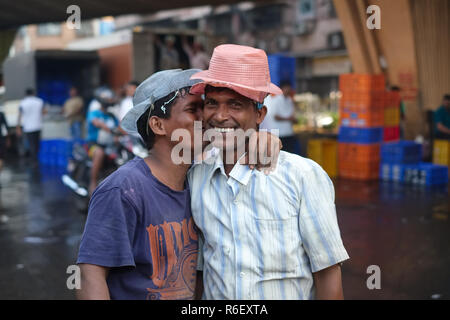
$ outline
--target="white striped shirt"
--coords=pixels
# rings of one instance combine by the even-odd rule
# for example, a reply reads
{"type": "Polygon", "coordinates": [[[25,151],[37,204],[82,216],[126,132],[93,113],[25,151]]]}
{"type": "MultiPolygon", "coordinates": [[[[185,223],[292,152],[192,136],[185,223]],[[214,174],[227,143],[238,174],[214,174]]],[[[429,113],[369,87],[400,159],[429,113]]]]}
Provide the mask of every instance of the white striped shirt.
{"type": "Polygon", "coordinates": [[[188,173],[191,195],[192,214],[197,225],[203,234],[204,240],[202,252],[203,256],[199,261],[199,269],[203,269],[204,294],[202,299],[229,299],[233,300],[264,299],[314,299],[313,273],[341,262],[349,258],[341,240],[334,202],[334,187],[327,174],[313,161],[281,150],[276,170],[267,176],[263,173],[256,170],[250,170],[248,166],[237,163],[227,178],[221,156],[214,156],[210,164],[203,163],[194,165],[188,173]]]}

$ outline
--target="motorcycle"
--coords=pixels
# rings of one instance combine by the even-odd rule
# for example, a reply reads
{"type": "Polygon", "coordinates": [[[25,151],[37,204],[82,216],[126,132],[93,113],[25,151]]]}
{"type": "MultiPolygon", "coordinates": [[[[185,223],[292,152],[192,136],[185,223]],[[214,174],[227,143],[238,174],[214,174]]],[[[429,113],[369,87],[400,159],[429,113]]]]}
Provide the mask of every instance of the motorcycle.
{"type": "MultiPolygon", "coordinates": [[[[90,198],[88,189],[90,181],[90,174],[92,166],[92,161],[89,155],[88,144],[75,143],[72,152],[72,157],[69,161],[66,174],[61,177],[63,183],[73,191],[76,198],[76,208],[86,214],[90,198]]],[[[113,130],[113,134],[116,139],[105,147],[105,162],[99,177],[99,183],[121,166],[130,160],[137,156],[143,158],[147,156],[147,151],[142,140],[138,137],[130,135],[123,135],[117,130],[113,130]]]]}

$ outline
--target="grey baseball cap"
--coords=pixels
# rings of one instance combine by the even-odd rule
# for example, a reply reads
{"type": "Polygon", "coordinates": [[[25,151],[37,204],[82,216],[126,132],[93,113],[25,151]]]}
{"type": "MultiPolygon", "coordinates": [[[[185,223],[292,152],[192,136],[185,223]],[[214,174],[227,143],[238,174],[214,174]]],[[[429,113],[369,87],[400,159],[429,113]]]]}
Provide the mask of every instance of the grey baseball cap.
{"type": "Polygon", "coordinates": [[[186,70],[178,69],[173,69],[169,70],[166,70],[155,73],[141,83],[136,90],[133,99],[133,108],[129,110],[121,122],[120,126],[130,134],[138,134],[137,125],[138,119],[158,100],[182,88],[191,86],[202,81],[200,80],[191,80],[190,77],[201,70],[197,69],[190,69],[186,70]]]}

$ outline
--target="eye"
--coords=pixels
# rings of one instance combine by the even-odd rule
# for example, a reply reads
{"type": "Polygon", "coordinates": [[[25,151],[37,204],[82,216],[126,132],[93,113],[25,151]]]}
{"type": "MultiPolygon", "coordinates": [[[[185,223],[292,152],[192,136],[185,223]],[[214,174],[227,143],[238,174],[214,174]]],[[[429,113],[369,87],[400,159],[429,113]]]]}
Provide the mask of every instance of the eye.
{"type": "Polygon", "coordinates": [[[210,99],[206,99],[204,103],[204,106],[207,107],[212,107],[217,106],[217,102],[214,100],[210,99]]]}

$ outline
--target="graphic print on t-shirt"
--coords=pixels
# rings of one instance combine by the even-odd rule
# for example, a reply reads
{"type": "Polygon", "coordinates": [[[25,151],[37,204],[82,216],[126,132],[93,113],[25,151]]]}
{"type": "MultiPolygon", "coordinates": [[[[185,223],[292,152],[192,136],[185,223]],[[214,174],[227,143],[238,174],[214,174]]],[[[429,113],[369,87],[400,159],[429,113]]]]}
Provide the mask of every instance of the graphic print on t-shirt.
{"type": "Polygon", "coordinates": [[[189,220],[185,219],[180,222],[165,222],[159,225],[150,225],[146,228],[148,233],[153,269],[152,275],[150,277],[156,288],[147,288],[148,293],[147,300],[170,299],[193,299],[195,287],[197,260],[197,243],[198,237],[194,225],[193,219],[191,217],[189,220]]]}

